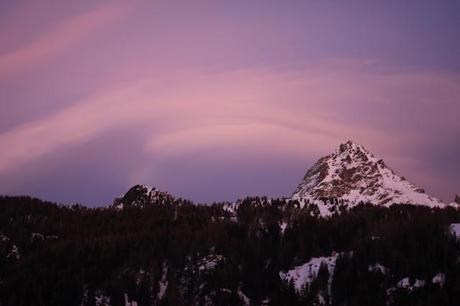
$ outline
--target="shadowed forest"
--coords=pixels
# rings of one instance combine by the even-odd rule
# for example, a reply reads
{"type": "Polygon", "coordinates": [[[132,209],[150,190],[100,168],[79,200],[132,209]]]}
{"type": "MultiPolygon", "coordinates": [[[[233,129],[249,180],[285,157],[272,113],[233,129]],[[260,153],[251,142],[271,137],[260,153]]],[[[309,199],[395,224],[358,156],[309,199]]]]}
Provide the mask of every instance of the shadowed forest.
{"type": "Polygon", "coordinates": [[[408,205],[395,205],[385,208],[362,204],[328,218],[315,217],[314,206],[299,207],[297,202],[283,199],[249,198],[242,200],[234,211],[227,209],[229,204],[197,205],[185,200],[169,198],[142,206],[88,208],[79,205],[63,206],[27,197],[0,197],[0,305],[278,305],[457,305],[460,295],[460,244],[450,232],[449,225],[460,221],[460,212],[452,208],[438,209],[408,205]],[[337,259],[332,273],[323,263],[312,281],[297,288],[293,282],[279,276],[315,257],[334,255],[337,259]]]}

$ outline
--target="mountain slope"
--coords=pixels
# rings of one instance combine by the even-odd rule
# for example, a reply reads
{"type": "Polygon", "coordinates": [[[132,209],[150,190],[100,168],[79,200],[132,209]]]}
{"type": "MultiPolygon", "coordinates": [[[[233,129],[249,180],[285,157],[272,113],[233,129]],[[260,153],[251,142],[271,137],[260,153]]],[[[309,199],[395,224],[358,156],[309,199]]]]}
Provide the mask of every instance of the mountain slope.
{"type": "Polygon", "coordinates": [[[388,206],[395,203],[422,205],[433,207],[442,207],[447,206],[439,200],[424,193],[424,190],[409,182],[403,177],[399,176],[386,166],[383,160],[376,157],[359,144],[349,141],[340,145],[335,152],[318,160],[316,164],[308,170],[304,178],[291,198],[300,201],[302,205],[309,203],[314,203],[318,205],[322,215],[329,215],[334,205],[339,204],[347,204],[347,206],[353,206],[362,202],[369,202],[376,205],[388,206]]]}

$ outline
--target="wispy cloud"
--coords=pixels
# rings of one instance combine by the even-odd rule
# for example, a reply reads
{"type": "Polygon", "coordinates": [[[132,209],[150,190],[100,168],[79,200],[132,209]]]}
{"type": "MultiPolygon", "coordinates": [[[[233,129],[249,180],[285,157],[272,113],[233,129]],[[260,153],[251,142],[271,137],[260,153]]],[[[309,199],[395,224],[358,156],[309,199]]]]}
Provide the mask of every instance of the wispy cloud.
{"type": "MultiPolygon", "coordinates": [[[[312,69],[304,72],[267,70],[245,70],[222,73],[185,73],[168,77],[163,75],[161,79],[146,79],[122,85],[118,84],[100,91],[64,110],[18,127],[0,135],[0,173],[53,152],[63,147],[84,143],[114,128],[137,128],[146,130],[145,145],[146,153],[161,156],[187,154],[213,149],[215,153],[225,155],[227,150],[233,148],[254,155],[271,150],[280,156],[300,156],[304,154],[320,154],[326,152],[343,140],[352,138],[388,154],[395,152],[405,143],[412,143],[420,136],[409,129],[394,132],[392,125],[401,125],[401,122],[383,122],[373,125],[367,122],[382,107],[389,107],[389,116],[394,116],[392,120],[403,120],[395,114],[402,110],[406,116],[411,108],[423,107],[423,90],[416,92],[414,88],[431,83],[435,84],[439,92],[451,92],[451,99],[445,93],[443,105],[455,108],[460,89],[452,86],[453,78],[444,75],[397,72],[380,74],[350,67],[333,71],[328,67],[312,69]],[[388,100],[394,100],[402,105],[389,104],[388,100]]],[[[447,107],[444,111],[447,119],[442,125],[450,129],[459,127],[447,107]]],[[[430,115],[426,114],[419,120],[428,120],[430,115]]]]}
{"type": "Polygon", "coordinates": [[[39,63],[49,61],[60,53],[77,45],[82,41],[93,35],[103,28],[109,26],[118,20],[129,11],[129,5],[118,3],[109,5],[101,6],[89,11],[71,18],[51,27],[51,29],[40,35],[32,41],[24,43],[23,46],[4,54],[0,54],[0,77],[16,72],[39,63]]]}

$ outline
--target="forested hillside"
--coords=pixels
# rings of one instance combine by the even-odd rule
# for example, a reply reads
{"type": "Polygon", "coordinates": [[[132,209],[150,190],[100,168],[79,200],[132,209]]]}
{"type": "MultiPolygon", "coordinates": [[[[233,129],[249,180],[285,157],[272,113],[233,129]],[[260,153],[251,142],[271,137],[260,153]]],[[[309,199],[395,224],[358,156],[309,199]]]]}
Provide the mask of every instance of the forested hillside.
{"type": "Polygon", "coordinates": [[[0,197],[0,305],[252,305],[457,305],[460,298],[460,245],[450,230],[450,224],[460,222],[460,212],[452,208],[442,209],[408,205],[394,205],[388,208],[362,204],[326,218],[316,217],[310,205],[301,209],[296,201],[282,199],[246,198],[235,207],[228,204],[195,205],[191,202],[173,198],[149,205],[89,209],[78,205],[67,207],[27,197],[0,197]]]}

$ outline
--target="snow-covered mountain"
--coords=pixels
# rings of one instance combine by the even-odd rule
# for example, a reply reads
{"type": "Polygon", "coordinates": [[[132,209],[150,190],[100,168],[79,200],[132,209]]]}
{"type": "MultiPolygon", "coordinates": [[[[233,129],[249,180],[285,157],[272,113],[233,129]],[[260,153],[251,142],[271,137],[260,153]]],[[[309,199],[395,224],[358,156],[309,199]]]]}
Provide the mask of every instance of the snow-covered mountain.
{"type": "Polygon", "coordinates": [[[139,207],[143,207],[147,205],[157,204],[172,203],[175,199],[173,196],[166,192],[161,191],[154,187],[149,186],[145,185],[136,185],[131,188],[120,198],[114,199],[113,207],[118,209],[122,209],[126,207],[134,206],[139,207]]]}
{"type": "Polygon", "coordinates": [[[335,152],[318,160],[314,166],[310,168],[294,193],[291,199],[298,200],[302,205],[313,203],[319,207],[321,215],[328,215],[335,211],[337,206],[344,204],[348,207],[356,205],[361,202],[387,206],[395,203],[406,204],[424,205],[432,207],[445,207],[446,205],[438,199],[425,194],[424,190],[409,182],[403,177],[398,176],[386,165],[382,159],[378,159],[361,145],[349,141],[340,145],[335,152]]]}

